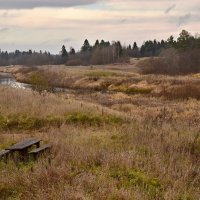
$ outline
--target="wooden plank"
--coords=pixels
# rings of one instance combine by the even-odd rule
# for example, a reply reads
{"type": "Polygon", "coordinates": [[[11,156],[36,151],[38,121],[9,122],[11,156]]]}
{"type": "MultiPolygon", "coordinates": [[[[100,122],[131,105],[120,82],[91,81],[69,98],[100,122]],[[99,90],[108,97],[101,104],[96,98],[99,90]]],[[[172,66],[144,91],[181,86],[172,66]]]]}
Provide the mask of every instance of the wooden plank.
{"type": "Polygon", "coordinates": [[[32,138],[30,139],[28,139],[24,141],[18,143],[8,148],[5,149],[8,150],[22,150],[27,148],[30,147],[35,144],[40,144],[38,143],[42,140],[38,139],[32,138]]]}
{"type": "Polygon", "coordinates": [[[4,156],[9,154],[10,150],[4,150],[0,151],[0,158],[4,156]]]}
{"type": "Polygon", "coordinates": [[[36,154],[44,151],[45,150],[49,149],[51,146],[52,145],[50,145],[48,144],[44,145],[36,149],[35,149],[28,153],[32,154],[36,154]]]}

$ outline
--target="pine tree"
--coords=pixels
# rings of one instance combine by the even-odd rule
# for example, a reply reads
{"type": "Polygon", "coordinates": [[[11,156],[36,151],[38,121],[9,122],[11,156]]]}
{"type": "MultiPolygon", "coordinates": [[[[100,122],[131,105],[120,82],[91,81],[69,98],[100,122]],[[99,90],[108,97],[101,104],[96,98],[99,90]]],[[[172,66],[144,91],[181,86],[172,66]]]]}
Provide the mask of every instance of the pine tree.
{"type": "Polygon", "coordinates": [[[167,40],[167,47],[175,47],[176,41],[175,41],[173,36],[171,35],[167,40]]]}
{"type": "Polygon", "coordinates": [[[133,50],[138,50],[138,47],[136,42],[134,42],[133,46],[133,50]]]}
{"type": "Polygon", "coordinates": [[[72,47],[70,47],[70,51],[69,54],[71,55],[75,55],[76,53],[74,48],[72,47]]]}
{"type": "Polygon", "coordinates": [[[96,40],[95,44],[94,44],[93,48],[96,48],[100,46],[99,40],[96,40]]]}
{"type": "Polygon", "coordinates": [[[64,58],[67,58],[68,56],[68,54],[64,45],[63,44],[61,52],[61,56],[64,58]]]}
{"type": "Polygon", "coordinates": [[[181,49],[182,50],[189,49],[187,48],[192,48],[194,45],[194,37],[192,36],[191,35],[188,31],[184,30],[182,30],[182,31],[179,35],[178,39],[177,40],[177,48],[181,49]]]}
{"type": "Polygon", "coordinates": [[[86,39],[84,42],[83,46],[81,48],[81,52],[87,52],[91,51],[91,47],[88,40],[86,39]]]}
{"type": "Polygon", "coordinates": [[[132,56],[135,57],[139,57],[140,56],[140,52],[138,46],[136,42],[135,41],[133,45],[132,56]]]}

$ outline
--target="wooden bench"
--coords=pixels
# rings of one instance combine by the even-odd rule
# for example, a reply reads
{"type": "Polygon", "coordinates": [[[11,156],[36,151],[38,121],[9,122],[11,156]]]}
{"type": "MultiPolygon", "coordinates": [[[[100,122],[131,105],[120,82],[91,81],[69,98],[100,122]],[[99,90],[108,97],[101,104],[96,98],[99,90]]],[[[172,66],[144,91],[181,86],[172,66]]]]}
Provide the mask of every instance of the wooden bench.
{"type": "Polygon", "coordinates": [[[17,162],[19,161],[23,161],[27,162],[31,157],[36,159],[37,157],[46,151],[50,149],[51,146],[48,144],[46,144],[40,147],[40,144],[41,140],[39,139],[31,138],[15,144],[13,146],[9,147],[4,150],[0,151],[0,161],[1,159],[1,158],[6,159],[7,162],[8,155],[11,154],[11,156],[10,156],[13,160],[17,162]],[[31,148],[34,147],[35,149],[31,148]],[[35,147],[36,145],[36,149],[35,147]]]}
{"type": "Polygon", "coordinates": [[[41,147],[40,146],[40,141],[41,141],[40,139],[30,138],[31,139],[27,139],[14,145],[5,149],[8,150],[11,152],[12,155],[14,152],[18,152],[19,153],[21,157],[20,159],[24,161],[27,160],[28,156],[28,149],[32,147],[34,145],[36,145],[37,148],[41,147]]]}
{"type": "Polygon", "coordinates": [[[40,155],[44,153],[45,151],[50,150],[51,146],[52,145],[46,144],[29,152],[29,155],[35,159],[40,155]]]}
{"type": "Polygon", "coordinates": [[[7,159],[10,152],[10,150],[1,150],[0,153],[0,160],[3,159],[7,159]]]}
{"type": "Polygon", "coordinates": [[[15,151],[24,151],[22,150],[27,149],[33,146],[34,145],[38,146],[37,147],[38,149],[40,145],[40,141],[42,140],[38,139],[30,138],[32,139],[28,139],[18,143],[8,148],[6,148],[6,150],[15,151]]]}

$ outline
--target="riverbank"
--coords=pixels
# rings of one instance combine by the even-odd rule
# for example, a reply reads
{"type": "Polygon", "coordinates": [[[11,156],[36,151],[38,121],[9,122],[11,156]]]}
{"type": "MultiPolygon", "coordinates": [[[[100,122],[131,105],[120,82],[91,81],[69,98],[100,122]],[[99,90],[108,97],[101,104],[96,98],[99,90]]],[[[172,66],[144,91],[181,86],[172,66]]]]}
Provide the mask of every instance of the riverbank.
{"type": "Polygon", "coordinates": [[[147,75],[142,75],[137,73],[138,70],[135,63],[133,64],[122,65],[88,66],[80,66],[76,67],[62,66],[51,66],[29,67],[20,66],[0,68],[0,71],[10,73],[15,77],[16,81],[23,83],[32,84],[32,82],[39,81],[44,83],[51,88],[58,88],[72,90],[76,93],[86,94],[89,93],[91,94],[99,92],[114,94],[117,93],[123,93],[126,99],[128,99],[138,95],[145,97],[163,97],[169,99],[184,99],[193,98],[200,99],[200,74],[195,74],[180,76],[156,75],[151,74],[147,75]]]}

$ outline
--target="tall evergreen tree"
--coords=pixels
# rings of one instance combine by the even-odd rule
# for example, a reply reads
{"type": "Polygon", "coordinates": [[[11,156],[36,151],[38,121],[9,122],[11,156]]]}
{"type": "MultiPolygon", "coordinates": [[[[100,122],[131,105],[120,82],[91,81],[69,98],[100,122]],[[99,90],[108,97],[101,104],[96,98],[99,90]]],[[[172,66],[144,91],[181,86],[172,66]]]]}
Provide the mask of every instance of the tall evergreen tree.
{"type": "Polygon", "coordinates": [[[138,48],[138,47],[136,42],[134,42],[133,46],[133,50],[139,49],[138,48]]]}
{"type": "Polygon", "coordinates": [[[120,41],[117,41],[116,45],[117,47],[117,52],[119,57],[122,55],[123,51],[122,46],[120,41]]]}
{"type": "Polygon", "coordinates": [[[177,40],[177,48],[182,49],[180,50],[185,50],[189,48],[193,48],[194,46],[194,42],[195,44],[194,40],[195,40],[193,36],[187,31],[186,30],[182,30],[182,31],[179,35],[179,36],[177,40]]]}
{"type": "Polygon", "coordinates": [[[72,47],[70,47],[70,51],[69,54],[71,55],[75,55],[76,53],[74,48],[72,47]]]}
{"type": "Polygon", "coordinates": [[[81,52],[87,52],[91,51],[91,47],[88,40],[86,39],[84,42],[83,46],[81,48],[81,52]]]}
{"type": "Polygon", "coordinates": [[[99,40],[96,40],[96,41],[93,47],[96,48],[100,46],[99,40]]]}
{"type": "Polygon", "coordinates": [[[175,41],[173,36],[171,35],[167,40],[167,47],[175,47],[176,41],[175,41]]]}
{"type": "Polygon", "coordinates": [[[64,45],[63,44],[61,52],[61,56],[64,58],[67,58],[68,56],[68,54],[66,49],[64,45]]]}
{"type": "Polygon", "coordinates": [[[140,52],[138,46],[136,42],[135,41],[133,45],[132,56],[135,57],[139,57],[140,56],[140,52]]]}

